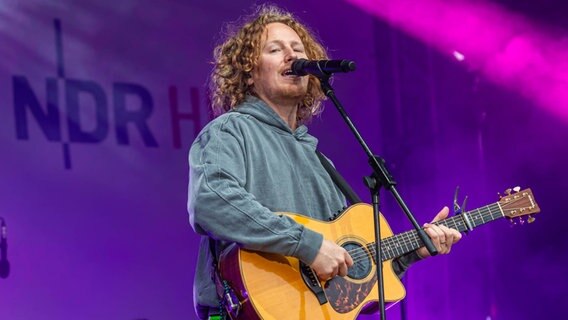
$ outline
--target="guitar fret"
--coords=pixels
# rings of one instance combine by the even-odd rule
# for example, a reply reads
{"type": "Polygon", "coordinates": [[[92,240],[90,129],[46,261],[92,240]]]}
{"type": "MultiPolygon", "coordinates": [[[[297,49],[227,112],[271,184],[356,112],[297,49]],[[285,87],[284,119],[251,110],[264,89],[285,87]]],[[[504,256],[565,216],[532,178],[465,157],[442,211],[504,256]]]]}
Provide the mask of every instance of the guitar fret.
{"type": "Polygon", "coordinates": [[[394,257],[395,255],[392,248],[393,244],[392,242],[392,238],[387,238],[382,240],[384,256],[385,259],[388,260],[394,257]]]}
{"type": "Polygon", "coordinates": [[[455,219],[450,219],[450,221],[448,222],[452,222],[447,224],[449,225],[449,226],[454,229],[459,229],[457,222],[456,223],[455,219]]]}
{"type": "Polygon", "coordinates": [[[492,220],[496,219],[497,217],[493,215],[497,212],[493,212],[490,208],[489,213],[492,220]]]}
{"type": "Polygon", "coordinates": [[[496,203],[495,206],[497,206],[497,210],[496,210],[501,217],[505,217],[504,211],[503,210],[500,204],[498,203],[496,203]]]}
{"type": "Polygon", "coordinates": [[[407,241],[406,237],[407,239],[407,234],[405,233],[401,234],[403,235],[403,241],[402,243],[404,247],[404,251],[408,250],[408,245],[407,241]]]}
{"type": "MultiPolygon", "coordinates": [[[[383,249],[382,252],[383,258],[388,257],[390,257],[390,241],[387,237],[387,239],[382,239],[381,244],[382,245],[381,249],[383,249]]],[[[373,249],[375,248],[375,244],[373,242],[373,249]]]]}
{"type": "Polygon", "coordinates": [[[495,203],[497,204],[493,205],[496,216],[495,219],[496,219],[500,218],[505,217],[504,212],[503,212],[501,207],[499,203],[495,203]]]}
{"type": "MultiPolygon", "coordinates": [[[[452,222],[454,222],[454,224],[453,228],[461,232],[462,227],[463,229],[462,223],[464,222],[460,219],[453,219],[456,220],[452,222]]],[[[462,217],[457,216],[460,218],[462,217]]]]}
{"type": "Polygon", "coordinates": [[[398,244],[397,243],[395,247],[397,255],[402,255],[403,252],[398,244]]]}
{"type": "Polygon", "coordinates": [[[476,209],[477,213],[478,214],[474,217],[477,219],[476,227],[483,224],[483,222],[480,211],[478,210],[480,209],[476,209]]]}
{"type": "Polygon", "coordinates": [[[417,249],[421,247],[421,242],[417,233],[416,232],[412,232],[410,233],[412,236],[412,250],[413,250],[417,249]]]}

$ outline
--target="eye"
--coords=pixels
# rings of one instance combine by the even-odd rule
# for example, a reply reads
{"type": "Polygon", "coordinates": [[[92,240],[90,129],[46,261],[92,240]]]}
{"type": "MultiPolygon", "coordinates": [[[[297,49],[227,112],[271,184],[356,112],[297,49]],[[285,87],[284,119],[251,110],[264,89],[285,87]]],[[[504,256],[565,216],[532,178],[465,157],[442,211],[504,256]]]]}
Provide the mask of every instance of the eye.
{"type": "Polygon", "coordinates": [[[275,53],[280,51],[280,48],[273,48],[269,50],[269,53],[275,53]]]}
{"type": "Polygon", "coordinates": [[[300,43],[293,43],[291,46],[294,52],[298,52],[301,53],[305,52],[305,47],[300,43]]]}

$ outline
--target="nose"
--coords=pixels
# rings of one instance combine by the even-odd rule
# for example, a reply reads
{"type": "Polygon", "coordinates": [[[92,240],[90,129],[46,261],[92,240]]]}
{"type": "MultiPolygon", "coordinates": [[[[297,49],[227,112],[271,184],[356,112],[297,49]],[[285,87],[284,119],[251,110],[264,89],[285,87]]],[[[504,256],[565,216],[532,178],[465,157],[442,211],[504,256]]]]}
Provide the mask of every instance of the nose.
{"type": "Polygon", "coordinates": [[[287,62],[299,59],[298,58],[297,53],[292,49],[288,49],[288,52],[285,58],[286,62],[287,62]]]}

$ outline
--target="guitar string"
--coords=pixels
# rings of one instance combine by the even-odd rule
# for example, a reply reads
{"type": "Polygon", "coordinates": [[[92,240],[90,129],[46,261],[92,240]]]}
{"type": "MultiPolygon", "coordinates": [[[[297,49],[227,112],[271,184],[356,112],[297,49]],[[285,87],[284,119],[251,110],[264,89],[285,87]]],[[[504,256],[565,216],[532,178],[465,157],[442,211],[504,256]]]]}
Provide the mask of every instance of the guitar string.
{"type": "MultiPolygon", "coordinates": [[[[383,239],[382,244],[383,252],[387,251],[388,252],[398,251],[397,248],[401,248],[403,254],[411,251],[417,246],[419,246],[419,238],[415,230],[411,230],[398,235],[383,239]],[[391,246],[391,242],[394,242],[394,249],[387,249],[391,246]],[[401,247],[408,247],[406,246],[411,245],[406,249],[401,247]]],[[[500,213],[499,210],[492,210],[491,206],[498,208],[496,204],[492,204],[463,214],[470,214],[474,211],[479,211],[479,214],[475,217],[473,217],[473,222],[478,226],[482,224],[486,221],[488,222],[496,219],[493,215],[493,213],[500,213]],[[481,223],[477,225],[478,219],[481,219],[481,223]]],[[[347,251],[349,252],[355,262],[368,261],[370,252],[373,258],[375,258],[375,249],[374,242],[365,245],[367,251],[361,247],[347,251]]],[[[452,223],[456,226],[462,226],[465,224],[460,220],[455,218],[462,218],[459,216],[455,216],[435,223],[438,225],[449,225],[452,223]]],[[[390,257],[390,254],[387,254],[387,261],[390,257]]]]}
{"type": "MultiPolygon", "coordinates": [[[[395,236],[393,236],[383,239],[383,244],[388,246],[390,242],[396,242],[404,244],[408,244],[417,240],[417,235],[414,230],[410,230],[395,236]],[[393,241],[399,239],[397,238],[402,238],[402,241],[393,241]]],[[[454,217],[441,221],[436,224],[448,224],[454,223],[455,226],[459,225],[461,221],[455,222],[454,217]]],[[[481,213],[485,215],[489,212],[491,217],[491,209],[483,209],[487,212],[481,213]]],[[[374,242],[367,244],[368,247],[374,245],[374,242]]]]}
{"type": "MultiPolygon", "coordinates": [[[[419,241],[418,236],[414,230],[408,231],[398,235],[383,239],[382,246],[385,254],[384,257],[387,257],[387,260],[393,256],[397,254],[403,254],[412,250],[419,247],[419,241]],[[392,247],[391,250],[387,248],[392,247]]],[[[368,260],[369,254],[370,252],[374,259],[375,255],[375,249],[374,242],[373,242],[366,245],[366,251],[361,247],[350,251],[353,261],[359,261],[368,260]]],[[[443,221],[446,222],[455,222],[453,221],[443,221]]]]}
{"type": "MultiPolygon", "coordinates": [[[[478,215],[471,218],[476,227],[488,222],[493,221],[504,215],[497,203],[494,203],[462,214],[470,214],[478,210],[478,215]],[[477,219],[481,219],[481,223],[477,224],[477,219]],[[497,213],[497,217],[493,216],[497,213]]],[[[405,246],[410,245],[410,249],[402,250],[402,254],[409,252],[417,246],[419,246],[419,239],[415,230],[411,230],[398,235],[383,239],[383,245],[388,247],[390,242],[395,242],[395,244],[403,244],[405,246]],[[400,238],[401,238],[401,241],[394,241],[400,238]]],[[[353,263],[369,260],[368,250],[371,254],[373,261],[376,256],[374,242],[364,245],[368,249],[365,250],[361,247],[347,251],[352,255],[353,263]]],[[[452,223],[459,228],[465,225],[460,216],[454,216],[437,222],[437,225],[441,224],[443,225],[452,223]]],[[[525,197],[520,197],[506,204],[507,207],[519,201],[525,200],[525,197]]],[[[387,253],[395,251],[397,249],[387,249],[382,251],[387,253]]],[[[388,254],[387,260],[391,259],[390,254],[388,254]]],[[[395,248],[403,247],[401,245],[397,246],[395,245],[395,248]]]]}

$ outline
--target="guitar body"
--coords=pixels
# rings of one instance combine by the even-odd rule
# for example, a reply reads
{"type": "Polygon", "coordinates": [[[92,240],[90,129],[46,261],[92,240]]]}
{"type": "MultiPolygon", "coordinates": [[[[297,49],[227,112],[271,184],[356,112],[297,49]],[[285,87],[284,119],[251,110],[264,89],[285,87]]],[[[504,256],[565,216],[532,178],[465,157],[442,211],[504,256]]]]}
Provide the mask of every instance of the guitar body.
{"type": "MultiPolygon", "coordinates": [[[[316,281],[318,287],[324,291],[327,302],[320,304],[316,295],[307,284],[309,280],[302,276],[302,265],[298,259],[280,255],[245,250],[235,246],[225,252],[220,258],[220,269],[221,277],[229,282],[242,304],[242,309],[237,319],[355,319],[362,309],[376,303],[378,298],[376,268],[371,252],[375,250],[366,245],[374,242],[373,210],[369,204],[357,204],[349,208],[332,222],[325,222],[290,213],[283,213],[306,227],[322,234],[325,239],[332,240],[349,251],[355,262],[346,277],[337,277],[325,282],[316,281]]],[[[383,262],[385,297],[386,302],[393,302],[403,299],[405,295],[405,289],[393,270],[391,260],[383,262]]],[[[382,215],[380,216],[381,239],[394,235],[382,215]]],[[[304,276],[307,269],[312,270],[304,266],[304,276]]]]}

